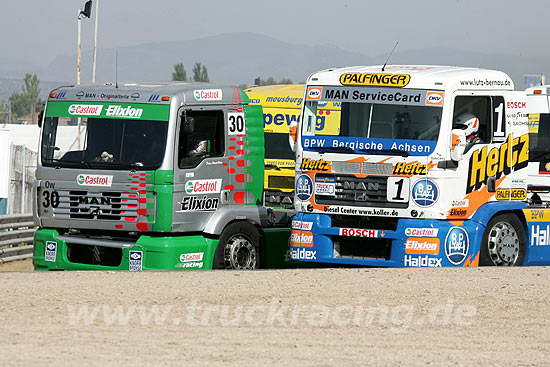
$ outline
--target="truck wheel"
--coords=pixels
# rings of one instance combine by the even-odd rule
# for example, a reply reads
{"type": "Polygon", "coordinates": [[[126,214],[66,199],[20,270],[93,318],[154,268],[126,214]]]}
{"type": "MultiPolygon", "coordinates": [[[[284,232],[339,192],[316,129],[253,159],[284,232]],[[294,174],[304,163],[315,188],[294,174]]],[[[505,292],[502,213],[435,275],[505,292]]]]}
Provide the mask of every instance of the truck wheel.
{"type": "Polygon", "coordinates": [[[524,228],[518,218],[512,214],[502,214],[496,216],[490,220],[483,235],[481,246],[479,265],[486,266],[522,266],[525,257],[526,247],[526,240],[524,228]]]}
{"type": "Polygon", "coordinates": [[[253,225],[248,222],[241,221],[230,224],[222,232],[219,243],[214,256],[214,268],[223,269],[250,270],[260,268],[260,235],[258,231],[253,225]]]}

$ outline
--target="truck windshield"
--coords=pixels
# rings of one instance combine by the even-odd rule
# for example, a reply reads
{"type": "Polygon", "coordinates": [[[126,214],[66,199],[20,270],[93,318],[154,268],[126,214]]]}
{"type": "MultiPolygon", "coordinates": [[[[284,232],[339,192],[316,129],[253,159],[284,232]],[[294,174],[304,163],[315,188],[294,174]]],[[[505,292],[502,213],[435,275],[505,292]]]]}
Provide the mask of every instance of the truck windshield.
{"type": "Polygon", "coordinates": [[[47,117],[44,122],[42,137],[41,162],[44,166],[57,167],[108,169],[114,170],[121,169],[148,170],[156,169],[161,165],[165,151],[168,122],[158,121],[93,118],[82,118],[79,129],[76,119],[52,117],[47,117]]]}
{"type": "Polygon", "coordinates": [[[281,159],[294,160],[294,154],[291,149],[289,143],[288,138],[288,134],[278,133],[265,133],[265,158],[270,159],[281,159]]]}
{"type": "Polygon", "coordinates": [[[372,103],[341,101],[341,110],[339,127],[333,135],[326,134],[322,135],[315,129],[315,122],[318,118],[319,112],[323,113],[323,109],[317,105],[327,103],[325,102],[307,101],[304,110],[304,115],[302,129],[302,146],[307,150],[329,149],[333,151],[339,150],[344,153],[399,155],[429,155],[435,148],[439,136],[442,108],[432,106],[422,105],[426,98],[426,91],[420,91],[419,96],[423,97],[422,103],[409,104],[405,103],[372,103]]]}

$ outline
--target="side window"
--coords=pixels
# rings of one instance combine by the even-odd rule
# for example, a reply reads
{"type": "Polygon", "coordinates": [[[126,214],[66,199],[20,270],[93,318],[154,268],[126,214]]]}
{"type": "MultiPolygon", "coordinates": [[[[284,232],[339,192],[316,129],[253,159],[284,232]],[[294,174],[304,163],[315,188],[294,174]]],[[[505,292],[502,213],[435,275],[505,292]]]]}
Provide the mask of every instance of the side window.
{"type": "Polygon", "coordinates": [[[501,96],[458,96],[455,98],[453,118],[453,128],[460,128],[466,130],[466,134],[468,142],[473,144],[478,143],[500,142],[504,141],[506,136],[505,127],[504,98],[501,96]]]}
{"type": "Polygon", "coordinates": [[[192,133],[185,133],[181,128],[179,134],[178,158],[179,168],[188,168],[197,166],[204,158],[213,157],[220,157],[224,155],[224,116],[223,111],[188,111],[186,115],[194,120],[194,128],[192,133]]]}
{"type": "Polygon", "coordinates": [[[546,163],[550,162],[550,114],[542,114],[529,114],[529,160],[532,162],[541,162],[544,166],[544,171],[549,171],[546,167],[546,163]]]}

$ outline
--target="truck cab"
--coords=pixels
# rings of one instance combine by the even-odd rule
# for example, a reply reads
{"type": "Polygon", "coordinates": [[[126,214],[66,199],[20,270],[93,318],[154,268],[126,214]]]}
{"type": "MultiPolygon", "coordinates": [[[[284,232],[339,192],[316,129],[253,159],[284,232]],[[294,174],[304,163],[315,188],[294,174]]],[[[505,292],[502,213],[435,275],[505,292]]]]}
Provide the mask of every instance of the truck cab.
{"type": "Polygon", "coordinates": [[[513,81],[502,71],[442,66],[404,66],[394,65],[329,69],[312,74],[307,81],[302,114],[294,147],[296,152],[296,216],[291,237],[292,258],[302,261],[371,266],[428,266],[521,265],[548,261],[548,255],[531,258],[527,242],[528,190],[529,138],[525,92],[514,91],[513,81]],[[322,105],[328,102],[341,103],[339,130],[333,134],[318,134],[312,127],[322,105]]]}
{"type": "Polygon", "coordinates": [[[262,205],[264,158],[264,142],[261,107],[249,105],[247,96],[238,87],[199,83],[128,83],[117,85],[81,85],[59,88],[51,92],[45,108],[35,186],[35,220],[40,227],[35,236],[34,266],[38,270],[63,269],[103,269],[126,270],[159,269],[200,269],[219,268],[252,269],[283,261],[285,246],[275,249],[279,241],[269,248],[270,239],[288,236],[289,211],[273,211],[262,205]],[[282,252],[275,261],[267,257],[275,251],[282,252]]]}

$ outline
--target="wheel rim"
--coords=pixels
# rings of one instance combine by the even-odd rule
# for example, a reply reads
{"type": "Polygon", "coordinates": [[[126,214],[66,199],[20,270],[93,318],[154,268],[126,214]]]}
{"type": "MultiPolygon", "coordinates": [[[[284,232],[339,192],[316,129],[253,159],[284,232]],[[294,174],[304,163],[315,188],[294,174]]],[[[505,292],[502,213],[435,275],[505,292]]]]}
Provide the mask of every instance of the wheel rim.
{"type": "Polygon", "coordinates": [[[249,239],[241,234],[236,234],[228,240],[225,253],[225,262],[227,268],[245,270],[256,268],[257,256],[257,252],[255,247],[249,239]]]}
{"type": "Polygon", "coordinates": [[[489,255],[493,263],[498,266],[511,266],[515,264],[519,256],[520,244],[520,240],[516,231],[512,225],[506,222],[499,222],[493,226],[489,234],[488,241],[488,249],[489,255]]]}

